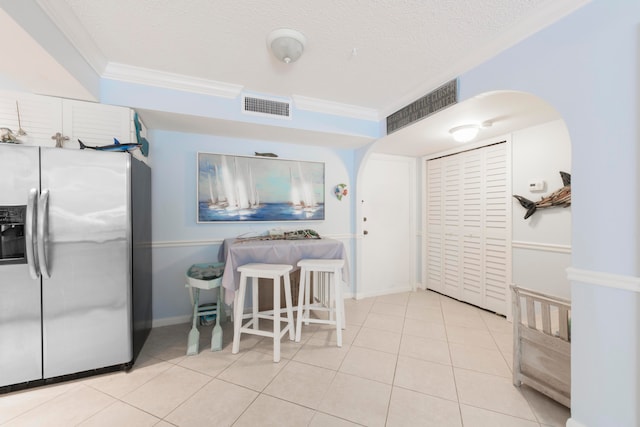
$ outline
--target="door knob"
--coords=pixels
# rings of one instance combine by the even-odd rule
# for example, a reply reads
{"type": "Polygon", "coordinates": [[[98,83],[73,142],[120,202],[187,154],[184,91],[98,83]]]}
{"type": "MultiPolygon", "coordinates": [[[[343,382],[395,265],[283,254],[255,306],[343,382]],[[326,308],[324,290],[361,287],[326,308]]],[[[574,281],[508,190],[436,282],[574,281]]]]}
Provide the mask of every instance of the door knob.
{"type": "Polygon", "coordinates": [[[366,230],[364,230],[363,233],[364,235],[368,235],[368,231],[366,230]]]}

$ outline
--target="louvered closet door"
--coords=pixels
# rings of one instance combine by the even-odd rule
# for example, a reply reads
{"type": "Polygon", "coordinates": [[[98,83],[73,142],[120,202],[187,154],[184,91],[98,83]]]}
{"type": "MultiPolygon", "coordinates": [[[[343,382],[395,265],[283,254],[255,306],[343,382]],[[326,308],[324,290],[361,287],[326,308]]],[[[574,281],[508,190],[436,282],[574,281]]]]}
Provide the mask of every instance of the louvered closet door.
{"type": "Polygon", "coordinates": [[[475,150],[460,154],[462,165],[462,189],[461,193],[462,201],[462,221],[461,254],[462,258],[461,271],[461,299],[476,305],[482,306],[483,302],[484,288],[482,281],[483,271],[483,256],[482,252],[484,207],[483,202],[484,195],[483,190],[483,154],[481,150],[475,150]]]}
{"type": "Polygon", "coordinates": [[[443,225],[443,293],[459,299],[461,295],[460,288],[461,266],[460,242],[461,222],[460,202],[461,200],[461,168],[459,155],[443,158],[443,225]]]}
{"type": "Polygon", "coordinates": [[[427,162],[426,209],[426,245],[425,249],[426,259],[426,280],[428,288],[440,292],[444,291],[443,271],[442,267],[443,261],[443,187],[443,162],[441,158],[427,162]]]}
{"type": "Polygon", "coordinates": [[[426,251],[425,270],[427,287],[453,297],[506,315],[509,277],[511,273],[510,244],[510,173],[509,148],[507,142],[494,145],[428,161],[426,179],[426,251]]]}
{"type": "Polygon", "coordinates": [[[485,200],[485,236],[483,250],[485,258],[484,282],[485,286],[484,307],[502,314],[506,314],[509,280],[511,273],[510,226],[510,166],[508,148],[507,144],[498,144],[484,148],[486,170],[484,186],[485,200]]]}

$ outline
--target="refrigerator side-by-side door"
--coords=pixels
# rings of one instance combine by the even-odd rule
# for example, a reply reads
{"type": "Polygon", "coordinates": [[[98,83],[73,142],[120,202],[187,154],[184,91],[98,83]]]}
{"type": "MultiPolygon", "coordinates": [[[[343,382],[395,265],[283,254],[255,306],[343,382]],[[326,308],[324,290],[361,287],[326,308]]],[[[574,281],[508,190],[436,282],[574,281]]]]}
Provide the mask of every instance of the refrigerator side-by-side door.
{"type": "Polygon", "coordinates": [[[42,273],[43,325],[43,365],[45,378],[53,377],[127,363],[132,360],[130,173],[130,157],[127,153],[43,148],[41,152],[41,194],[38,207],[40,248],[39,260],[42,273]]]}
{"type": "Polygon", "coordinates": [[[30,256],[27,260],[28,239],[32,233],[33,223],[29,224],[27,218],[28,206],[30,216],[34,214],[33,206],[29,206],[29,194],[32,190],[35,196],[39,189],[39,147],[27,147],[10,144],[0,144],[0,225],[0,284],[0,387],[41,379],[42,375],[41,312],[41,281],[35,272],[32,278],[29,268],[34,266],[34,251],[30,250],[30,256]]]}

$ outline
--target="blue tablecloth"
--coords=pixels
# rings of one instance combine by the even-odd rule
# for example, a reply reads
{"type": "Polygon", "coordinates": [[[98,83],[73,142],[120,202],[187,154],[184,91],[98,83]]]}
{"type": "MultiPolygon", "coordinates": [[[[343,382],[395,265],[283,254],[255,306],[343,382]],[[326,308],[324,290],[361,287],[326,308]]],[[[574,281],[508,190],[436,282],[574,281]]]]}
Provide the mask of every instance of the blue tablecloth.
{"type": "Polygon", "coordinates": [[[342,272],[342,278],[347,284],[350,276],[345,247],[341,241],[326,238],[318,239],[288,240],[245,240],[232,238],[225,239],[219,253],[219,259],[225,262],[225,267],[222,279],[222,285],[225,289],[225,303],[231,304],[239,285],[240,276],[236,267],[249,263],[291,264],[295,269],[298,261],[305,258],[310,259],[344,259],[345,263],[342,272]]]}

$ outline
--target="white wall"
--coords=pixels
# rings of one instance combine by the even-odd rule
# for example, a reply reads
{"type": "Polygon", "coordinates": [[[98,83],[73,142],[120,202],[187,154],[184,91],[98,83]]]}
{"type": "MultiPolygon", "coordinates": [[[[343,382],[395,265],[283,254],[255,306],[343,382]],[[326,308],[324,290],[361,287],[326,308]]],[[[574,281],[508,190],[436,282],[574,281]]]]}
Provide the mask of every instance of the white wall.
{"type": "MultiPolygon", "coordinates": [[[[512,239],[513,243],[512,258],[513,266],[512,273],[514,284],[564,298],[570,299],[570,286],[565,269],[570,266],[571,256],[571,208],[550,208],[537,210],[529,219],[523,219],[526,210],[514,197],[512,207],[512,239]]],[[[512,193],[536,201],[550,194],[563,186],[559,171],[571,173],[571,144],[569,135],[563,120],[559,120],[520,130],[512,134],[512,193]],[[542,192],[531,192],[527,184],[533,180],[543,180],[546,184],[546,189],[542,192]]]]}
{"type": "Polygon", "coordinates": [[[336,238],[344,242],[352,260],[352,215],[354,200],[351,194],[339,202],[333,194],[334,185],[345,182],[352,189],[353,151],[332,150],[327,148],[237,139],[215,136],[162,131],[150,131],[150,149],[149,160],[152,168],[153,246],[153,314],[155,326],[188,320],[191,310],[188,294],[184,287],[184,274],[191,264],[218,260],[218,249],[223,239],[249,233],[259,234],[277,226],[287,229],[300,228],[313,228],[323,236],[336,238]],[[242,155],[252,155],[256,152],[274,152],[282,158],[325,162],[325,220],[313,222],[286,222],[222,223],[196,224],[196,157],[198,152],[205,152],[242,155]]]}

